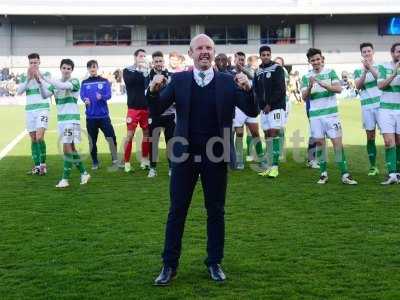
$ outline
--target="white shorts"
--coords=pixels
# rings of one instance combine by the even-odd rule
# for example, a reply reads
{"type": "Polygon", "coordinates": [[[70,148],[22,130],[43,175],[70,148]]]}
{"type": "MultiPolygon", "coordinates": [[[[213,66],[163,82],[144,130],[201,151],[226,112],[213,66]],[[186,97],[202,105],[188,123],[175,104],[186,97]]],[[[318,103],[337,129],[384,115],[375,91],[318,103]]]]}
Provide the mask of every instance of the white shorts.
{"type": "Polygon", "coordinates": [[[47,129],[48,127],[48,119],[49,111],[47,110],[39,110],[35,111],[27,111],[26,114],[26,127],[28,132],[33,132],[41,128],[47,129]]]}
{"type": "Polygon", "coordinates": [[[338,116],[329,116],[331,117],[326,117],[310,118],[311,136],[312,138],[321,139],[327,137],[331,139],[342,137],[342,130],[340,121],[338,116]]]}
{"type": "Polygon", "coordinates": [[[378,118],[378,123],[382,134],[387,133],[391,133],[400,134],[400,110],[379,109],[378,118]]]}
{"type": "Polygon", "coordinates": [[[248,117],[243,111],[236,107],[235,108],[235,117],[233,120],[233,127],[237,128],[238,127],[243,127],[245,123],[258,123],[257,118],[252,117],[248,117]]]}
{"type": "Polygon", "coordinates": [[[60,142],[64,144],[70,144],[74,143],[75,144],[79,144],[81,141],[81,131],[80,124],[72,123],[62,123],[58,124],[60,142]]]}
{"type": "Polygon", "coordinates": [[[286,111],[283,109],[276,109],[271,111],[267,114],[263,112],[261,112],[260,120],[262,129],[265,131],[271,129],[283,129],[286,123],[285,118],[286,120],[286,111]]]}
{"type": "Polygon", "coordinates": [[[362,109],[362,112],[363,128],[366,130],[370,131],[375,130],[378,123],[379,108],[373,108],[371,109],[362,109]]]}

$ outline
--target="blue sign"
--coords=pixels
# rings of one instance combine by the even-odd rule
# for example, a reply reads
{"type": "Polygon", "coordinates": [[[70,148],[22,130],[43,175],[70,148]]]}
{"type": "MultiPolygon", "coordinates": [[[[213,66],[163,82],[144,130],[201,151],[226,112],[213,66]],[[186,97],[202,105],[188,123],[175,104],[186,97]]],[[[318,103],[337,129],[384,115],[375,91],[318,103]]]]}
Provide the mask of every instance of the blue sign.
{"type": "Polygon", "coordinates": [[[393,35],[400,35],[400,17],[393,17],[389,18],[388,34],[393,35]]]}

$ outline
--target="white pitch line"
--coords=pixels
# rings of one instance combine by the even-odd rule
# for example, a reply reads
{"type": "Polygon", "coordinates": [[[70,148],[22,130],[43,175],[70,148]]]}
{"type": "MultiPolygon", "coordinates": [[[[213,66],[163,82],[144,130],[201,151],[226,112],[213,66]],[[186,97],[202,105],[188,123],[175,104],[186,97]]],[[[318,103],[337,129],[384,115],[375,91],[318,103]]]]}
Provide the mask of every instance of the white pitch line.
{"type": "Polygon", "coordinates": [[[0,160],[1,160],[17,145],[27,133],[27,131],[25,130],[22,132],[16,137],[0,151],[0,160]]]}

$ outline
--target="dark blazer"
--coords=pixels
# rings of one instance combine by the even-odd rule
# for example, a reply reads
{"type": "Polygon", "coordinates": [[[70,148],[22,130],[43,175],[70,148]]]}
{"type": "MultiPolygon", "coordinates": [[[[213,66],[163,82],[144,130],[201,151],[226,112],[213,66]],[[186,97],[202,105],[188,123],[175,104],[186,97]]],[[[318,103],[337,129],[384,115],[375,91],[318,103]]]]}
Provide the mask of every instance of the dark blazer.
{"type": "MultiPolygon", "coordinates": [[[[255,99],[253,91],[247,92],[240,89],[233,80],[233,76],[229,74],[214,71],[216,91],[216,101],[219,130],[219,136],[224,139],[224,132],[229,132],[230,146],[230,153],[226,156],[229,162],[234,163],[235,158],[232,137],[232,123],[236,106],[251,117],[258,117],[259,109],[255,99]]],[[[189,141],[189,133],[191,97],[193,78],[193,71],[184,71],[172,75],[171,82],[158,94],[152,94],[147,90],[147,96],[150,113],[155,116],[160,115],[175,102],[176,109],[176,124],[174,137],[182,137],[189,141]]],[[[174,145],[172,150],[175,157],[180,157],[188,152],[188,145],[177,142],[174,145]]]]}

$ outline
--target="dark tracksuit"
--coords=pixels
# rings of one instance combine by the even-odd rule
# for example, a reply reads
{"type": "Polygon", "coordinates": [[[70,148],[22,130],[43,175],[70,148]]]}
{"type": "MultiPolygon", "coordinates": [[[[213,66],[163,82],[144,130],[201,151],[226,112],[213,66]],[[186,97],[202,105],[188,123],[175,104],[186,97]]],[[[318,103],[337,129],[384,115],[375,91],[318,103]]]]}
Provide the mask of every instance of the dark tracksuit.
{"type": "MultiPolygon", "coordinates": [[[[175,107],[171,105],[163,114],[159,116],[155,116],[150,114],[149,119],[149,134],[151,143],[150,152],[150,168],[156,168],[158,153],[159,138],[162,128],[164,131],[165,142],[167,146],[166,150],[169,166],[171,169],[171,165],[169,157],[170,150],[168,147],[168,143],[174,134],[175,126],[175,107]]],[[[171,73],[166,70],[164,70],[160,73],[165,76],[169,82],[171,73]]],[[[149,76],[149,80],[150,82],[157,73],[152,69],[149,76]]]]}
{"type": "Polygon", "coordinates": [[[98,165],[97,148],[97,141],[99,129],[102,131],[108,143],[113,161],[117,161],[117,145],[115,132],[110,120],[107,102],[111,97],[111,87],[108,80],[100,76],[93,76],[95,77],[90,77],[82,82],[80,94],[82,101],[86,98],[88,98],[91,104],[86,106],[86,125],[89,136],[89,142],[93,164],[98,165]],[[101,94],[101,99],[97,100],[96,93],[101,94]]]}

